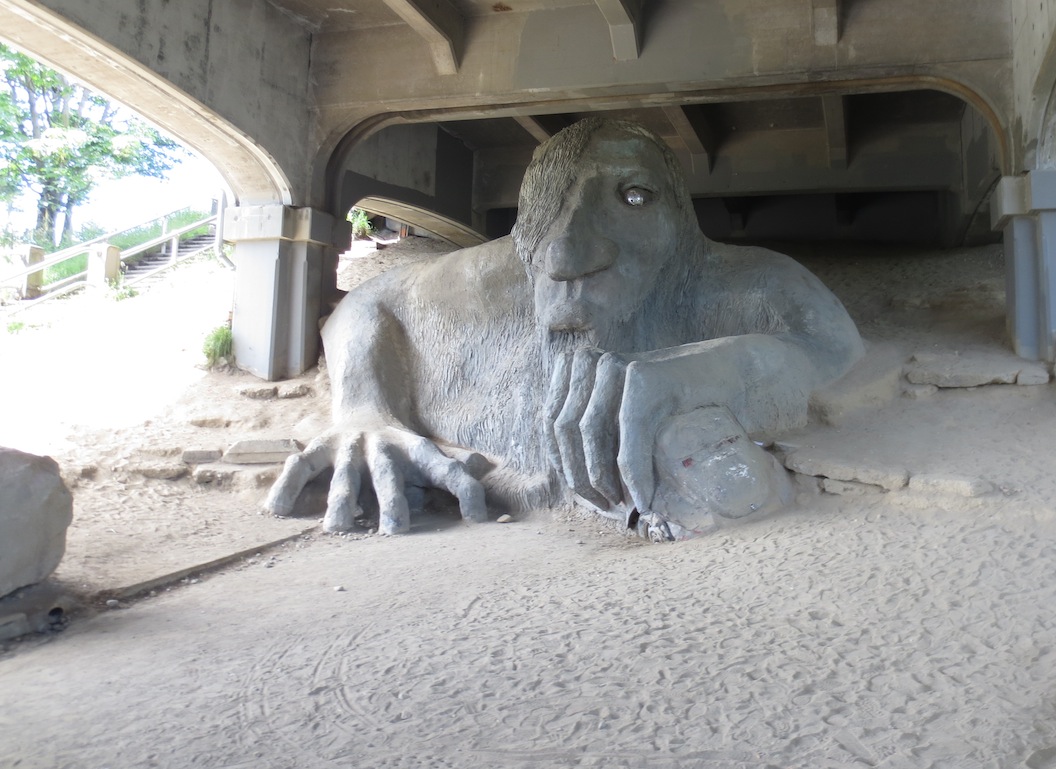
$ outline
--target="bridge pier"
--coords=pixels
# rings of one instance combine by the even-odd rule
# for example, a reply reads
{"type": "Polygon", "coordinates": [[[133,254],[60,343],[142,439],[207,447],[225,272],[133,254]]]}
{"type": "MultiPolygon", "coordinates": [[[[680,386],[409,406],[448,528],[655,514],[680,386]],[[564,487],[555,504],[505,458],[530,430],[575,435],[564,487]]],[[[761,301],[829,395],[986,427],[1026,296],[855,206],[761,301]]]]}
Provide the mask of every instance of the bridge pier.
{"type": "Polygon", "coordinates": [[[236,267],[235,293],[232,325],[234,355],[239,366],[264,379],[272,381],[299,374],[316,364],[318,354],[318,319],[334,279],[337,255],[349,247],[350,228],[348,223],[320,210],[273,204],[235,207],[227,210],[225,218],[226,237],[235,243],[234,260],[236,267]]]}
{"type": "Polygon", "coordinates": [[[1008,176],[1001,179],[991,202],[993,229],[1003,231],[1006,266],[1006,314],[1008,330],[1015,352],[1021,357],[1033,360],[1056,361],[1056,170],[1034,170],[1020,176],[1008,176]]]}

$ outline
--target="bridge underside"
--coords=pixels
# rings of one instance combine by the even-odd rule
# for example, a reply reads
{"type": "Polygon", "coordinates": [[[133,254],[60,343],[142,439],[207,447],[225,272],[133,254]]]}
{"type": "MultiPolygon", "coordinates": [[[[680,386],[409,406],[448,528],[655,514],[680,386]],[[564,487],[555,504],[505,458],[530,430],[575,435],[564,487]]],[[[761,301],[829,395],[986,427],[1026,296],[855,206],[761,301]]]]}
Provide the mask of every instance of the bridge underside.
{"type": "Polygon", "coordinates": [[[462,245],[506,233],[516,217],[516,190],[535,145],[585,115],[603,113],[644,123],[663,137],[683,161],[702,228],[715,239],[858,240],[958,245],[1004,238],[1010,267],[1009,326],[1014,346],[1023,356],[1053,360],[1056,350],[1056,239],[1048,238],[1050,167],[1056,167],[1051,96],[1056,78],[1056,2],[1046,0],[530,0],[183,0],[0,0],[0,31],[14,43],[134,107],[212,159],[230,183],[239,203],[229,216],[239,270],[234,332],[240,363],[267,379],[292,374],[315,362],[315,320],[333,294],[331,265],[347,236],[343,215],[356,205],[423,227],[462,245]]]}
{"type": "MultiPolygon", "coordinates": [[[[1002,148],[997,135],[978,111],[956,96],[932,89],[904,91],[809,95],[703,103],[672,99],[670,105],[447,121],[425,125],[386,127],[357,146],[341,176],[337,210],[360,206],[373,210],[369,196],[385,193],[452,218],[487,237],[506,235],[515,220],[519,183],[536,145],[563,127],[594,113],[643,123],[662,136],[682,160],[703,230],[711,237],[722,240],[761,239],[859,240],[955,245],[993,241],[986,202],[999,178],[1002,148]],[[429,143],[438,147],[428,190],[410,179],[400,186],[397,164],[374,168],[370,158],[396,148],[422,147],[429,143]]],[[[412,222],[432,229],[424,220],[412,222]]]]}

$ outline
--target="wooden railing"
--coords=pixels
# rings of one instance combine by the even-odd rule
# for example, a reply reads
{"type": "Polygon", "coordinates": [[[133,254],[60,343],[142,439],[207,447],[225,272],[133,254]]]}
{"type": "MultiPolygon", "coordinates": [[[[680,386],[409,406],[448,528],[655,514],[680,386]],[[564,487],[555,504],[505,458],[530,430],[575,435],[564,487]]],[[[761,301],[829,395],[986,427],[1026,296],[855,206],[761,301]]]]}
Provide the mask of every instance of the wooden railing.
{"type": "MultiPolygon", "coordinates": [[[[169,231],[167,224],[169,219],[190,209],[179,209],[163,216],[126,229],[108,233],[49,255],[41,261],[22,267],[0,277],[0,286],[24,284],[27,277],[42,272],[49,267],[63,263],[86,254],[91,258],[91,254],[99,248],[105,248],[110,241],[133,230],[151,226],[161,221],[162,234],[120,252],[120,260],[123,265],[142,255],[157,251],[167,244],[171,258],[154,270],[137,276],[134,282],[140,281],[172,266],[182,260],[178,258],[180,243],[189,233],[206,228],[211,229],[214,236],[213,246],[222,257],[222,230],[218,225],[220,217],[214,213],[169,231]]],[[[39,285],[36,298],[22,300],[8,309],[21,309],[69,292],[78,288],[87,280],[88,269],[75,274],[47,284],[39,285]]],[[[201,250],[184,256],[188,258],[201,250]]]]}

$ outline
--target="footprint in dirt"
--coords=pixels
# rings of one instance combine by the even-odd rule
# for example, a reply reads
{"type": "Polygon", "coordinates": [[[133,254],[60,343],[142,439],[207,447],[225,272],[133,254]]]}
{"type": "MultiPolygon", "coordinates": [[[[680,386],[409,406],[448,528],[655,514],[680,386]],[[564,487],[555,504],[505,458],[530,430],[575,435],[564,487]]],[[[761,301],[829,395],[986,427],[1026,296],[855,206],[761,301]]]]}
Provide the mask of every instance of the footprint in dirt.
{"type": "Polygon", "coordinates": [[[1029,769],[1056,769],[1056,747],[1047,747],[1034,752],[1025,760],[1025,766],[1029,769]]]}

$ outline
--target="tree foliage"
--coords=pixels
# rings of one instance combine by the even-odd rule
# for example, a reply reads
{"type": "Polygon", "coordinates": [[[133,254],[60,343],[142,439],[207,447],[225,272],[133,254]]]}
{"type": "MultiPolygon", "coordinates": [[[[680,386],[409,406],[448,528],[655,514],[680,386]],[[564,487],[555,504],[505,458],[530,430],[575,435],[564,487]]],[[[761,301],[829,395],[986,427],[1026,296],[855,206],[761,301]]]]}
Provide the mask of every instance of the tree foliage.
{"type": "Polygon", "coordinates": [[[36,198],[36,230],[33,236],[40,246],[50,247],[72,237],[73,210],[87,199],[97,181],[135,175],[162,178],[179,160],[182,148],[127,111],[21,53],[0,44],[0,68],[6,89],[0,93],[0,199],[9,201],[28,192],[36,198]]]}

